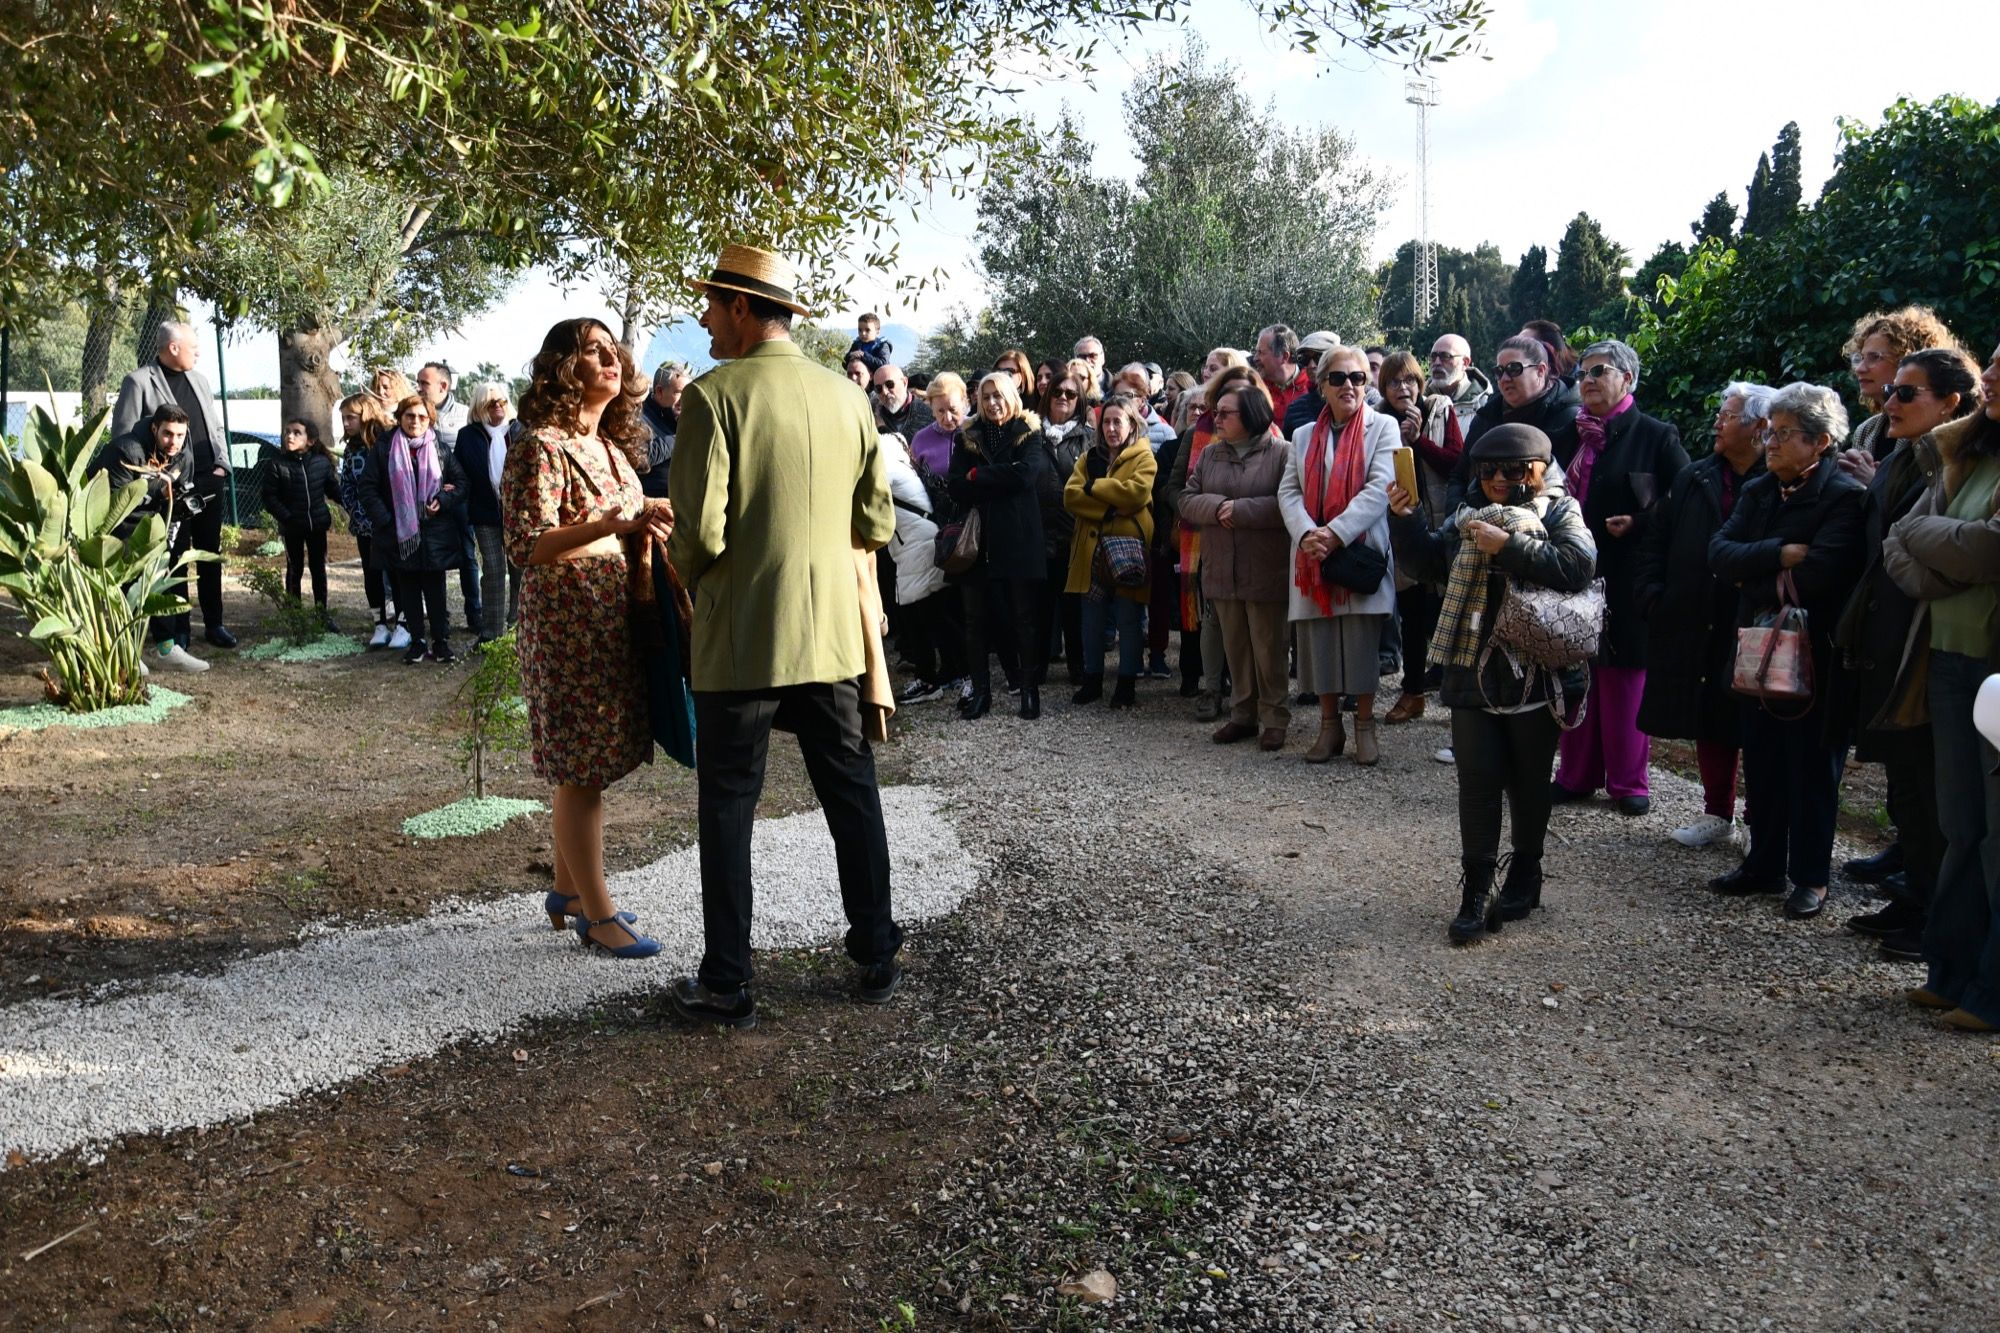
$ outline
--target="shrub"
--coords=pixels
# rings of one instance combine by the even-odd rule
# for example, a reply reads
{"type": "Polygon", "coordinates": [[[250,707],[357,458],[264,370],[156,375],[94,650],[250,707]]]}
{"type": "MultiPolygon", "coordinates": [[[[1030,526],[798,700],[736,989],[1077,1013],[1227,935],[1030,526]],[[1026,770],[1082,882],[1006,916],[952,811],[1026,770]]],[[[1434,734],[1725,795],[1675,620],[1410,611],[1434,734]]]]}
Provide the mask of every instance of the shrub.
{"type": "Polygon", "coordinates": [[[146,499],[146,483],[136,480],[115,490],[107,473],[90,471],[109,410],[100,410],[78,427],[62,427],[37,407],[17,451],[0,452],[0,585],[32,622],[27,635],[51,656],[41,675],[49,700],[75,713],[144,702],[148,693],[140,669],[148,617],[184,612],[188,603],[165,590],[169,581],[211,555],[189,550],[170,569],[167,521],[153,513],[140,518],[127,538],[115,533],[146,499]]]}
{"type": "Polygon", "coordinates": [[[464,766],[470,777],[476,799],[484,799],[484,771],[488,754],[523,749],[527,736],[526,710],[521,693],[516,634],[511,630],[480,648],[478,665],[457,692],[458,710],[463,729],[458,745],[464,766]]]}
{"type": "Polygon", "coordinates": [[[316,643],[324,631],[323,619],[316,606],[310,606],[300,597],[287,591],[281,571],[246,561],[233,562],[237,575],[249,590],[271,604],[279,635],[287,644],[302,645],[316,643]]]}

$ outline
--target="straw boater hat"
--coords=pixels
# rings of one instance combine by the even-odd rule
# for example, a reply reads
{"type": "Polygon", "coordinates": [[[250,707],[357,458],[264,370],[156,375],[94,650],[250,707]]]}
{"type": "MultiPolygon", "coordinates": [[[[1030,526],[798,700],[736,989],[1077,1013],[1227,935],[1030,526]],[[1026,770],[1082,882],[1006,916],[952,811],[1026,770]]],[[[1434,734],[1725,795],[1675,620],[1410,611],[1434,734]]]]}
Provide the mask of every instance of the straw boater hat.
{"type": "Polygon", "coordinates": [[[777,303],[800,315],[810,314],[796,296],[797,272],[790,263],[774,253],[744,245],[729,245],[724,248],[711,273],[705,278],[694,280],[689,284],[697,290],[717,289],[757,296],[777,303]]]}

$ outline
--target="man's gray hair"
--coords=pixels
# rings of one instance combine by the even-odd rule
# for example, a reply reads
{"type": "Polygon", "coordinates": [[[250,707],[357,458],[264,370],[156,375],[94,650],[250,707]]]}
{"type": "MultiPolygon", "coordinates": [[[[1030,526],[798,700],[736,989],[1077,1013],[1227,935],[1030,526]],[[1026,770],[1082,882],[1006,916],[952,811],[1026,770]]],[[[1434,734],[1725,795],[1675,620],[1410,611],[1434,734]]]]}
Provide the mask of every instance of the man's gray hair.
{"type": "Polygon", "coordinates": [[[656,391],[665,389],[674,375],[689,376],[689,369],[683,362],[669,360],[661,363],[655,370],[652,380],[652,388],[656,391]]]}
{"type": "Polygon", "coordinates": [[[1077,339],[1073,347],[1072,356],[1080,358],[1083,354],[1081,350],[1086,344],[1095,344],[1101,356],[1104,351],[1104,343],[1096,335],[1086,334],[1077,339]]]}
{"type": "Polygon", "coordinates": [[[1846,410],[1837,393],[1827,387],[1807,382],[1794,382],[1777,390],[1768,402],[1767,419],[1781,412],[1791,415],[1809,435],[1828,435],[1834,448],[1842,445],[1848,435],[1849,421],[1846,410]]]}
{"type": "Polygon", "coordinates": [[[1617,369],[1632,380],[1627,391],[1636,391],[1640,375],[1640,363],[1637,353],[1629,344],[1617,339],[1605,339],[1593,343],[1584,349],[1577,360],[1579,365],[1593,357],[1604,357],[1617,369]]]}
{"type": "Polygon", "coordinates": [[[1733,397],[1742,402],[1741,417],[1743,424],[1768,420],[1770,402],[1775,393],[1770,387],[1743,381],[1736,381],[1725,385],[1720,398],[1724,402],[1733,397]]]}
{"type": "Polygon", "coordinates": [[[195,327],[189,322],[169,319],[161,322],[156,331],[156,348],[163,349],[176,341],[192,341],[196,335],[195,327]]]}
{"type": "Polygon", "coordinates": [[[1266,338],[1270,338],[1273,352],[1286,361],[1290,361],[1298,351],[1299,337],[1290,326],[1283,324],[1273,324],[1259,330],[1257,337],[1260,342],[1266,338]]]}

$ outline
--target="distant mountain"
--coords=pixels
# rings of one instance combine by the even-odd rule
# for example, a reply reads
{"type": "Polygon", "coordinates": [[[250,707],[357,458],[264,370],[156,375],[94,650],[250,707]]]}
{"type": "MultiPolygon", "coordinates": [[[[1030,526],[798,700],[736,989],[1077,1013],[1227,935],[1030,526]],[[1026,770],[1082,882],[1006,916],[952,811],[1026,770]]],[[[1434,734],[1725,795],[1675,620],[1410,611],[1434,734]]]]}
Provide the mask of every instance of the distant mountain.
{"type": "MultiPolygon", "coordinates": [[[[648,375],[662,362],[672,360],[685,362],[699,372],[715,364],[708,354],[709,335],[691,318],[660,329],[654,334],[639,364],[648,375]]],[[[893,344],[899,362],[906,362],[913,358],[921,346],[922,336],[913,326],[892,322],[884,326],[884,334],[893,344]]],[[[850,322],[827,326],[843,331],[849,341],[855,336],[850,322]]]]}

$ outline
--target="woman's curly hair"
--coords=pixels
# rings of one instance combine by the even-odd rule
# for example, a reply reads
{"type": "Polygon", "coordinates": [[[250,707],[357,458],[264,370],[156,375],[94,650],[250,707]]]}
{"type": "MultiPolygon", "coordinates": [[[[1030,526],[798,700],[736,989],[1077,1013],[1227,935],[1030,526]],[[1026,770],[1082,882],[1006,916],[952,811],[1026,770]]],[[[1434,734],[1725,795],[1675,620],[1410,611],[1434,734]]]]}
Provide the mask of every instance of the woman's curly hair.
{"type": "Polygon", "coordinates": [[[1850,357],[1859,352],[1868,338],[1880,334],[1891,344],[1893,356],[1898,361],[1922,349],[1935,348],[1962,350],[1961,341],[1943,322],[1931,307],[1913,304],[1886,311],[1872,311],[1855,321],[1849,338],[1842,348],[1843,354],[1850,357]]]}
{"type": "Polygon", "coordinates": [[[647,471],[650,430],[641,410],[649,388],[629,353],[601,321],[584,316],[556,323],[549,331],[530,367],[530,385],[520,401],[519,414],[525,430],[549,426],[570,434],[580,433],[579,414],[583,397],[582,381],[576,368],[583,356],[588,330],[597,329],[612,337],[621,369],[621,391],[603,408],[595,434],[620,449],[638,473],[647,471]]]}

